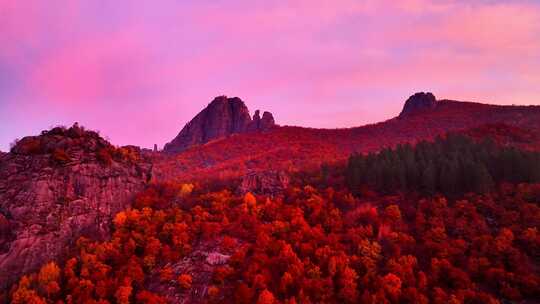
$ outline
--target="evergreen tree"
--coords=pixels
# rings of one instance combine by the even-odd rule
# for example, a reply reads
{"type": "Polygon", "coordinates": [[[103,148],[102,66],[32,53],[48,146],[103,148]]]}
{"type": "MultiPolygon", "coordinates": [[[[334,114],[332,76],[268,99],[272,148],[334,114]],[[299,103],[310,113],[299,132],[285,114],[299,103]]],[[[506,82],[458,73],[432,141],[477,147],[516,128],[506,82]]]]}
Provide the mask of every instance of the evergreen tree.
{"type": "Polygon", "coordinates": [[[476,163],[473,167],[472,181],[472,191],[478,193],[482,193],[490,191],[493,187],[494,183],[492,178],[488,171],[484,165],[480,163],[476,163]]]}
{"type": "Polygon", "coordinates": [[[451,160],[445,163],[440,172],[439,179],[439,188],[441,192],[447,195],[452,196],[458,192],[459,182],[458,180],[459,170],[458,164],[453,160],[451,160]]]}
{"type": "Polygon", "coordinates": [[[436,170],[434,164],[431,162],[429,162],[426,167],[422,173],[422,187],[425,193],[430,194],[434,194],[436,189],[437,180],[436,179],[436,170]]]}
{"type": "Polygon", "coordinates": [[[438,191],[450,196],[458,195],[467,192],[484,192],[492,190],[496,183],[505,182],[519,183],[524,182],[540,182],[540,153],[500,147],[489,140],[477,142],[465,136],[457,134],[450,134],[445,138],[439,137],[433,142],[421,141],[414,148],[410,145],[399,145],[394,149],[385,149],[378,153],[371,153],[366,156],[359,154],[354,154],[349,159],[346,176],[350,188],[355,194],[361,185],[366,185],[379,192],[410,191],[421,191],[427,194],[433,194],[438,191]]]}

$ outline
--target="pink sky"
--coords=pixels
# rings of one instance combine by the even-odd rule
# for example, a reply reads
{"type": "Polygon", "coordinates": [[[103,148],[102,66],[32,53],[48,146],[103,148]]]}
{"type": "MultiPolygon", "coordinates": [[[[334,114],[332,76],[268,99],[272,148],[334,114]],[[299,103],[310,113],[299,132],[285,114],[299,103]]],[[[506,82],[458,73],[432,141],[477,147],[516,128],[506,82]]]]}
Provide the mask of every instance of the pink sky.
{"type": "Polygon", "coordinates": [[[160,147],[174,137],[186,123],[216,95],[240,96],[251,109],[271,110],[279,124],[315,127],[350,127],[388,119],[398,114],[406,97],[417,91],[432,91],[437,97],[500,104],[540,104],[540,5],[538,1],[445,1],[411,0],[325,1],[319,0],[287,1],[119,1],[1,0],[0,8],[0,150],[6,151],[13,139],[35,134],[56,124],[69,125],[76,121],[109,137],[115,145],[134,144],[149,148],[156,142],[160,147]]]}

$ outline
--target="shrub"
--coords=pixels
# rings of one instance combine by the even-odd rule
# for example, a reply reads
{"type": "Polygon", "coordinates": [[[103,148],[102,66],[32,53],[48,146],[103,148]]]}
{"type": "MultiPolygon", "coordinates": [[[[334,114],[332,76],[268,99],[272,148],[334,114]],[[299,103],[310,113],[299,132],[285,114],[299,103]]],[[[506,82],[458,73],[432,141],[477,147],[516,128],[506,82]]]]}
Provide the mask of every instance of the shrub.
{"type": "Polygon", "coordinates": [[[103,148],[98,151],[96,156],[97,156],[98,161],[99,161],[103,164],[108,166],[112,164],[112,158],[111,149],[109,148],[103,148]]]}
{"type": "Polygon", "coordinates": [[[137,161],[138,158],[137,151],[131,148],[127,147],[122,147],[120,148],[114,149],[112,152],[116,160],[123,161],[133,162],[137,161]]]}
{"type": "Polygon", "coordinates": [[[68,162],[72,160],[71,159],[69,155],[67,154],[65,150],[56,148],[58,149],[54,149],[51,155],[52,159],[55,163],[63,164],[68,162]]]}
{"type": "Polygon", "coordinates": [[[188,274],[181,274],[178,278],[178,282],[179,286],[183,289],[190,289],[192,284],[192,276],[188,274]]]}
{"type": "Polygon", "coordinates": [[[35,137],[27,137],[17,142],[13,149],[16,149],[18,153],[33,155],[34,154],[38,154],[42,152],[41,142],[39,138],[35,137]]]}
{"type": "Polygon", "coordinates": [[[192,193],[194,186],[193,184],[181,184],[179,192],[179,196],[183,198],[188,196],[192,193]]]}

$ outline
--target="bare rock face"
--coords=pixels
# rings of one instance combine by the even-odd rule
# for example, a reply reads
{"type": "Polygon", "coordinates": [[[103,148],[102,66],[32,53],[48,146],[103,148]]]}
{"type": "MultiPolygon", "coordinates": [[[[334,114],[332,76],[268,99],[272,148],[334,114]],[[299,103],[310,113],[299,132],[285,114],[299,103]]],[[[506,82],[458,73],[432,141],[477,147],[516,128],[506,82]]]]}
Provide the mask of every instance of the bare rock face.
{"type": "Polygon", "coordinates": [[[246,131],[251,132],[255,132],[260,129],[261,123],[260,111],[258,110],[256,110],[250,123],[249,123],[246,131]]]}
{"type": "Polygon", "coordinates": [[[134,148],[115,148],[96,133],[75,126],[69,129],[57,128],[50,131],[44,131],[42,135],[24,138],[13,147],[11,153],[0,156],[0,290],[5,288],[21,275],[37,270],[43,264],[51,260],[61,259],[69,245],[81,235],[96,239],[103,239],[109,236],[111,220],[114,214],[128,207],[133,194],[141,190],[150,178],[151,164],[142,159],[134,159],[140,156],[134,148]]]}
{"type": "Polygon", "coordinates": [[[433,109],[437,106],[438,102],[433,94],[429,92],[428,93],[420,92],[416,93],[408,98],[401,113],[400,113],[399,117],[404,117],[428,110],[433,109]]]}
{"type": "MultiPolygon", "coordinates": [[[[195,245],[192,252],[182,260],[175,263],[165,265],[173,271],[175,280],[167,281],[163,281],[160,277],[160,271],[163,269],[155,269],[151,274],[151,278],[147,281],[146,288],[151,291],[165,297],[169,303],[177,303],[181,304],[188,303],[193,304],[206,303],[205,298],[208,292],[208,288],[212,285],[212,279],[215,269],[220,266],[227,265],[231,256],[223,252],[219,245],[219,240],[201,242],[195,245]],[[179,287],[178,281],[175,279],[182,274],[188,274],[192,276],[192,287],[186,290],[179,287]]],[[[224,298],[220,297],[217,302],[224,302],[224,298]]]]}
{"type": "Polygon", "coordinates": [[[259,130],[267,130],[271,128],[275,125],[275,121],[273,115],[269,112],[264,111],[259,128],[259,130]]]}
{"type": "Polygon", "coordinates": [[[244,193],[249,192],[274,195],[286,189],[289,185],[289,179],[288,175],[281,171],[266,171],[262,172],[253,172],[243,177],[240,185],[238,189],[239,193],[244,193]]]}
{"type": "Polygon", "coordinates": [[[228,98],[225,96],[218,96],[210,104],[193,118],[170,143],[166,144],[164,148],[164,152],[175,153],[181,152],[191,146],[207,143],[212,140],[222,138],[237,133],[264,131],[274,127],[275,123],[271,113],[264,112],[262,120],[259,115],[259,111],[256,111],[252,120],[248,109],[242,100],[238,97],[228,98]]]}

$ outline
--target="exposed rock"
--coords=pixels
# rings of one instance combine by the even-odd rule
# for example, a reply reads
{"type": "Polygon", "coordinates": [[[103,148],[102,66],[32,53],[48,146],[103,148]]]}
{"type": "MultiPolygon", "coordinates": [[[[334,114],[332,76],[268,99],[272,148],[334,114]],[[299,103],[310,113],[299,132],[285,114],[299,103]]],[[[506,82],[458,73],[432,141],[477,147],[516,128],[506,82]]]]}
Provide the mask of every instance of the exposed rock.
{"type": "Polygon", "coordinates": [[[191,146],[207,143],[212,140],[222,138],[235,133],[243,133],[253,131],[262,131],[267,130],[275,125],[272,115],[270,113],[264,112],[262,120],[259,116],[259,111],[256,111],[252,120],[249,114],[249,110],[241,99],[237,97],[231,98],[224,96],[218,96],[208,106],[199,113],[187,124],[183,128],[176,138],[164,146],[164,152],[175,153],[180,152],[191,146]]]}
{"type": "Polygon", "coordinates": [[[429,92],[428,93],[420,92],[416,93],[408,98],[401,113],[400,113],[399,117],[403,117],[428,110],[433,109],[437,106],[438,102],[433,94],[429,92]]]}
{"type": "Polygon", "coordinates": [[[251,122],[250,122],[246,131],[249,132],[255,132],[266,131],[271,129],[276,125],[273,116],[270,112],[264,112],[262,118],[260,116],[260,111],[256,110],[253,116],[253,118],[251,122]]]}
{"type": "Polygon", "coordinates": [[[211,241],[201,242],[195,245],[192,252],[182,260],[176,263],[163,265],[163,268],[156,268],[152,273],[145,287],[149,290],[164,297],[171,303],[206,303],[205,298],[208,292],[208,288],[212,283],[213,274],[216,268],[222,265],[226,265],[229,261],[230,255],[223,253],[219,245],[219,240],[213,240],[211,241]],[[192,287],[188,290],[181,289],[176,278],[182,274],[188,274],[192,276],[192,287]],[[174,279],[170,281],[164,281],[160,279],[160,271],[165,267],[169,267],[173,272],[174,279]]]}
{"type": "Polygon", "coordinates": [[[12,239],[14,237],[13,232],[11,225],[9,221],[4,215],[0,213],[0,253],[4,252],[7,250],[7,246],[8,244],[12,239]]]}
{"type": "Polygon", "coordinates": [[[97,239],[103,239],[109,236],[111,219],[115,213],[128,207],[133,194],[141,190],[150,178],[152,166],[142,158],[132,162],[132,157],[137,157],[136,152],[128,147],[121,149],[114,148],[97,134],[75,126],[68,129],[62,128],[44,132],[39,136],[29,137],[21,140],[13,147],[12,152],[0,158],[0,278],[0,290],[5,288],[22,274],[35,271],[45,262],[62,258],[70,244],[82,235],[97,239]]]}
{"type": "Polygon", "coordinates": [[[251,122],[248,125],[247,131],[250,132],[255,132],[258,130],[259,130],[261,123],[260,111],[258,110],[256,110],[253,116],[253,118],[251,122]]]}
{"type": "Polygon", "coordinates": [[[266,112],[266,110],[263,114],[262,118],[260,123],[259,130],[263,131],[267,130],[271,128],[275,125],[274,117],[273,116],[270,112],[266,112]]]}
{"type": "Polygon", "coordinates": [[[221,265],[226,264],[230,257],[230,255],[220,254],[222,253],[216,252],[211,252],[213,253],[209,253],[207,257],[206,262],[211,265],[221,265]]]}
{"type": "Polygon", "coordinates": [[[289,183],[289,179],[288,175],[281,171],[266,171],[262,172],[253,172],[244,176],[238,189],[242,193],[250,192],[264,194],[269,194],[273,195],[278,193],[282,191],[288,187],[289,183]]]}

